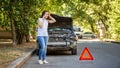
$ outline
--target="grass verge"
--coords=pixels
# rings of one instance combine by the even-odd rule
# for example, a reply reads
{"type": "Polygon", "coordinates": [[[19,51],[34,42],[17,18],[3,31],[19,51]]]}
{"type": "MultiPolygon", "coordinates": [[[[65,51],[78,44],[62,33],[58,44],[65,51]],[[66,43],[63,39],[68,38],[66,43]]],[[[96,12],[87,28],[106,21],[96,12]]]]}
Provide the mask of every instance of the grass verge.
{"type": "Polygon", "coordinates": [[[5,68],[13,61],[18,58],[24,53],[29,51],[33,48],[35,48],[36,44],[35,42],[30,42],[32,43],[23,43],[22,45],[18,45],[14,47],[11,46],[13,45],[9,45],[7,44],[6,46],[4,42],[4,45],[0,45],[0,68],[5,68]]]}

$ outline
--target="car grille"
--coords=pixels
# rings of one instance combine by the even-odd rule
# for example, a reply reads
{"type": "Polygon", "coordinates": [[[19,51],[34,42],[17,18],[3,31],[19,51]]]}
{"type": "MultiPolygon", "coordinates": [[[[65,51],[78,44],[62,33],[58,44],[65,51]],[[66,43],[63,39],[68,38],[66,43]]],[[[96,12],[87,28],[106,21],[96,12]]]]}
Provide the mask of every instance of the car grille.
{"type": "Polygon", "coordinates": [[[50,42],[61,42],[66,41],[62,38],[59,38],[55,37],[51,38],[50,36],[49,41],[50,42]]]}

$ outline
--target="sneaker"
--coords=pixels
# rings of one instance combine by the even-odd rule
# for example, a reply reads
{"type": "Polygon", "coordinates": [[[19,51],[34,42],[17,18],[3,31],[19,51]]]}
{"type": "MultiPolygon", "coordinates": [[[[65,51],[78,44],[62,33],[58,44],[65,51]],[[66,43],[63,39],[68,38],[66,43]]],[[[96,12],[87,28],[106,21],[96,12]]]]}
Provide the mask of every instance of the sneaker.
{"type": "Polygon", "coordinates": [[[44,64],[48,63],[45,59],[43,62],[44,64]]]}
{"type": "Polygon", "coordinates": [[[42,60],[38,60],[39,65],[40,64],[43,64],[43,61],[42,60]]]}

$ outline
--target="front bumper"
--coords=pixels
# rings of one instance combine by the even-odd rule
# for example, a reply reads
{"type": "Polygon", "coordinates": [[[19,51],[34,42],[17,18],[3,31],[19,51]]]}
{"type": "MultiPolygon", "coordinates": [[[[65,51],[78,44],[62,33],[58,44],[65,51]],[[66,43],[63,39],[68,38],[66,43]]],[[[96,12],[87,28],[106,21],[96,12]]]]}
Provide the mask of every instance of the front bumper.
{"type": "Polygon", "coordinates": [[[68,43],[60,42],[49,42],[47,48],[48,50],[59,51],[71,51],[72,49],[76,49],[77,48],[77,44],[73,44],[75,45],[69,43],[68,41],[68,43]],[[66,44],[67,44],[67,45],[66,46],[66,44]]]}
{"type": "Polygon", "coordinates": [[[73,48],[67,47],[47,47],[47,50],[54,51],[69,51],[73,48]]]}

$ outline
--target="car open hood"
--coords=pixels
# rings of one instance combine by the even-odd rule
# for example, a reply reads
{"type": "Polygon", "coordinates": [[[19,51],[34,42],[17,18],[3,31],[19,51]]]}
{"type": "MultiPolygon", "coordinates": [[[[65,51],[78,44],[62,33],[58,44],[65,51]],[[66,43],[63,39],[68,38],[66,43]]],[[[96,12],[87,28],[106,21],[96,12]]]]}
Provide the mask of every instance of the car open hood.
{"type": "Polygon", "coordinates": [[[73,21],[71,17],[64,17],[53,14],[50,15],[57,20],[56,21],[56,22],[52,24],[50,23],[48,28],[57,28],[55,27],[61,28],[65,28],[73,30],[73,22],[71,21],[73,21]]]}

